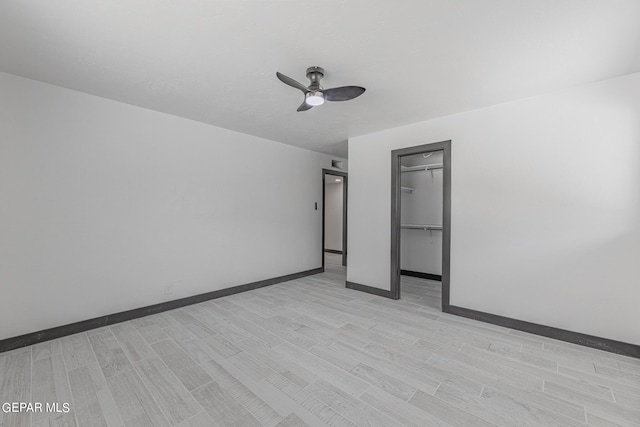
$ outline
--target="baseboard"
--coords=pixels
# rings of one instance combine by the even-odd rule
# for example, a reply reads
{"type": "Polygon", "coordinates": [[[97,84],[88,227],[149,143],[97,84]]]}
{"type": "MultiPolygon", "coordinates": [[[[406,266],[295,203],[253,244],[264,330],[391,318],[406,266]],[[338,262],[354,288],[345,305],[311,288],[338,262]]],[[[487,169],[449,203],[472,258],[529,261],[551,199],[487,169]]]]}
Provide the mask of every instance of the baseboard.
{"type": "Polygon", "coordinates": [[[375,295],[393,299],[391,291],[360,284],[354,282],[346,281],[346,288],[347,288],[375,295]]]}
{"type": "Polygon", "coordinates": [[[588,347],[636,358],[640,358],[640,345],[632,344],[570,331],[520,320],[460,307],[450,305],[442,308],[444,312],[480,321],[526,332],[588,347]]]}
{"type": "Polygon", "coordinates": [[[327,253],[337,254],[341,254],[344,252],[337,250],[330,249],[326,249],[323,251],[327,253]]]}
{"type": "Polygon", "coordinates": [[[442,276],[428,273],[419,272],[408,270],[401,270],[401,275],[409,276],[414,277],[420,278],[437,281],[442,281],[442,276]]]}
{"type": "Polygon", "coordinates": [[[118,323],[170,310],[206,301],[252,290],[323,272],[323,267],[309,270],[223,289],[165,302],[104,316],[78,322],[1,340],[0,341],[0,353],[42,342],[47,341],[93,329],[118,323]]]}

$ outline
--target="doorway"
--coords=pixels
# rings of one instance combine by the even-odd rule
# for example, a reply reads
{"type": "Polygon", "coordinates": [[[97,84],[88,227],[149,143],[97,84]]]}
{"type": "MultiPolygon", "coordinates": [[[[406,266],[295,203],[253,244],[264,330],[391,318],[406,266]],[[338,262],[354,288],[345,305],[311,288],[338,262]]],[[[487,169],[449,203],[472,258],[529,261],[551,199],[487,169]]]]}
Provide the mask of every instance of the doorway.
{"type": "Polygon", "coordinates": [[[322,187],[323,185],[322,197],[322,267],[325,268],[325,261],[327,257],[338,262],[343,267],[347,267],[347,209],[348,177],[347,173],[327,169],[323,169],[322,174],[322,187]]]}
{"type": "Polygon", "coordinates": [[[441,279],[440,298],[440,309],[444,311],[449,308],[450,284],[451,199],[451,140],[392,151],[391,198],[391,293],[392,299],[401,299],[402,277],[410,277],[407,286],[419,285],[418,280],[434,282],[441,279]],[[422,196],[419,185],[412,187],[403,183],[410,175],[423,177],[420,182],[439,183],[439,188],[432,184],[432,194],[437,194],[437,198],[430,203],[407,201],[406,197],[411,195],[422,196]],[[414,268],[416,255],[413,251],[423,250],[427,252],[418,254],[418,258],[422,257],[425,268],[414,268]],[[417,208],[418,215],[413,217],[403,213],[403,207],[413,206],[412,202],[417,208]],[[407,251],[407,258],[401,256],[403,250],[407,251]],[[437,248],[427,246],[437,243],[437,248]],[[406,241],[401,241],[404,234],[406,241]]]}

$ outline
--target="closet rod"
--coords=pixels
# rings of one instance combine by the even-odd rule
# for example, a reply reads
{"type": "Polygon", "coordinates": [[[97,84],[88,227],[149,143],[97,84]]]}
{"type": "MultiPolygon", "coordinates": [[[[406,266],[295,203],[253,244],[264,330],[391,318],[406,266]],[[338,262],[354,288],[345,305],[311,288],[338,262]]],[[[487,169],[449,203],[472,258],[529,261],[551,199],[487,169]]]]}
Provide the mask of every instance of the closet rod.
{"type": "Polygon", "coordinates": [[[439,164],[422,165],[414,166],[402,166],[401,169],[401,173],[415,172],[426,171],[436,169],[440,169],[444,168],[442,163],[437,163],[439,164]]]}
{"type": "Polygon", "coordinates": [[[412,229],[428,231],[429,230],[442,230],[442,226],[440,225],[431,225],[411,224],[401,224],[401,228],[404,229],[412,229]]]}

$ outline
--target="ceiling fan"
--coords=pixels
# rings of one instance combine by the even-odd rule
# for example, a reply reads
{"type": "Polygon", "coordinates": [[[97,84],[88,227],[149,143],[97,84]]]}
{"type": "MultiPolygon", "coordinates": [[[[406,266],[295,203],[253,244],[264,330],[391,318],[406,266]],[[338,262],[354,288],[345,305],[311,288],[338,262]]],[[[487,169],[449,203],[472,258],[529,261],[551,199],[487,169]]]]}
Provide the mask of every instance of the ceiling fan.
{"type": "Polygon", "coordinates": [[[345,101],[353,99],[365,92],[365,88],[357,86],[347,86],[325,89],[320,85],[320,81],[324,76],[324,69],[320,67],[315,66],[307,68],[306,75],[311,82],[308,87],[281,73],[276,72],[276,75],[282,82],[303,92],[305,96],[303,103],[298,107],[297,112],[306,111],[315,106],[321,105],[326,101],[345,101]]]}

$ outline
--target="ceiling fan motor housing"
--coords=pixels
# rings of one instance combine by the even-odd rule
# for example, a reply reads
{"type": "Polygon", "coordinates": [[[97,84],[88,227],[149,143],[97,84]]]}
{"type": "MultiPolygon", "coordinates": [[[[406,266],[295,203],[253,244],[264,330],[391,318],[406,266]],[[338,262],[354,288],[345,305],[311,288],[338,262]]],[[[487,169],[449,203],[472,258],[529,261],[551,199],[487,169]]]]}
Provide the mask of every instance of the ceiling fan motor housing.
{"type": "Polygon", "coordinates": [[[306,77],[310,80],[311,84],[309,85],[309,89],[315,90],[320,88],[320,81],[324,76],[324,69],[317,66],[307,68],[306,73],[306,77]]]}

